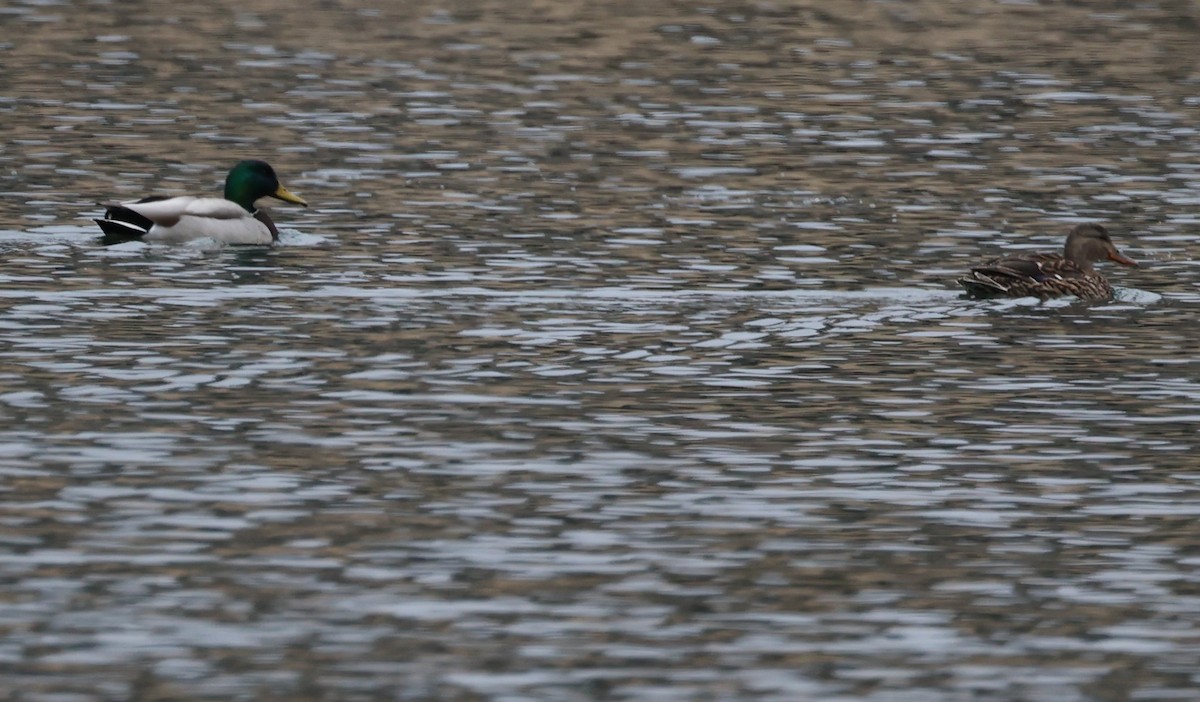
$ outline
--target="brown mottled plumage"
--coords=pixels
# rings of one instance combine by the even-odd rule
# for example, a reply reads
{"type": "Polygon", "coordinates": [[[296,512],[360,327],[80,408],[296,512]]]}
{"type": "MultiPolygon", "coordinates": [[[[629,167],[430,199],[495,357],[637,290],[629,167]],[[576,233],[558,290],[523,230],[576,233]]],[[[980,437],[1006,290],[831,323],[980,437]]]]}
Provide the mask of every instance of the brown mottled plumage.
{"type": "Polygon", "coordinates": [[[1073,295],[1086,300],[1104,300],[1112,297],[1113,289],[1107,280],[1092,267],[1095,262],[1109,260],[1136,267],[1137,263],[1117,251],[1105,227],[1097,224],[1081,224],[1072,229],[1067,238],[1063,254],[1051,253],[1014,254],[997,258],[971,269],[969,273],[958,281],[970,296],[981,298],[1030,296],[1045,299],[1053,297],[1073,295]]]}

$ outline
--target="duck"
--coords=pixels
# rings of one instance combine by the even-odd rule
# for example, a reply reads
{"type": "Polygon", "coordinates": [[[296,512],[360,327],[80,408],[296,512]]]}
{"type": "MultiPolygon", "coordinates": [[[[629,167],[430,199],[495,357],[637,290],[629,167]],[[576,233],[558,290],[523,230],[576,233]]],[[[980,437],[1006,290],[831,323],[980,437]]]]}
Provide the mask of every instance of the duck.
{"type": "Polygon", "coordinates": [[[1105,227],[1099,224],[1086,223],[1075,226],[1067,236],[1063,253],[1049,253],[1015,254],[999,257],[972,268],[968,274],[958,280],[969,296],[982,299],[1001,297],[1036,297],[1042,299],[1072,295],[1084,300],[1094,301],[1111,299],[1115,291],[1105,277],[1095,270],[1094,263],[1101,261],[1111,261],[1128,266],[1138,266],[1136,262],[1119,252],[1105,227]]]}
{"type": "Polygon", "coordinates": [[[94,219],[104,233],[103,243],[107,245],[130,241],[140,241],[175,244],[205,238],[232,245],[269,245],[279,239],[278,229],[267,213],[255,207],[255,201],[268,196],[306,207],[308,202],[289,191],[281,184],[273,168],[263,160],[242,160],[232,167],[225,179],[224,198],[184,196],[171,197],[153,196],[133,201],[106,205],[103,218],[94,219]]]}

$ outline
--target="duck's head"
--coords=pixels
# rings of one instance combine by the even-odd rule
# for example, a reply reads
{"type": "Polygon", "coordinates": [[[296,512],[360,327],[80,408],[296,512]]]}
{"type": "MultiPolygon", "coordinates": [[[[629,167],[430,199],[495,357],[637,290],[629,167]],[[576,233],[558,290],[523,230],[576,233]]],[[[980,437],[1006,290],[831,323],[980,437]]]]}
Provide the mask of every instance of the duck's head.
{"type": "Polygon", "coordinates": [[[1094,262],[1109,260],[1125,265],[1137,266],[1136,262],[1120,253],[1113,243],[1107,230],[1101,224],[1078,224],[1068,235],[1065,246],[1064,257],[1080,266],[1084,270],[1091,270],[1094,262]]]}
{"type": "Polygon", "coordinates": [[[268,196],[307,207],[307,202],[289,191],[280,183],[272,167],[263,160],[242,160],[230,170],[225,182],[224,195],[225,199],[235,202],[251,213],[255,211],[254,202],[263,197],[268,196]]]}

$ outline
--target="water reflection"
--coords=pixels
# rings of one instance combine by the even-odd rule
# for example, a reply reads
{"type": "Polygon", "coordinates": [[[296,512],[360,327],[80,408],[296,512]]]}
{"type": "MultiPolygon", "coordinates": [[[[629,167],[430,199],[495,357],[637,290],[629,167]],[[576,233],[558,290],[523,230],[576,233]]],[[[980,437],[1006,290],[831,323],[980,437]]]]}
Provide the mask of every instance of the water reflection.
{"type": "Polygon", "coordinates": [[[254,0],[215,14],[212,6],[129,9],[27,2],[5,10],[0,107],[11,133],[0,151],[0,383],[4,601],[0,654],[22,699],[253,698],[949,700],[1183,699],[1197,688],[1188,506],[1197,493],[1193,436],[1200,399],[1195,363],[1197,148],[1189,67],[1196,25],[1187,8],[1167,4],[1062,6],[827,3],[821,7],[477,4],[286,8],[254,0]],[[278,212],[283,241],[272,249],[98,245],[96,201],[214,190],[233,160],[267,157],[315,206],[278,212]],[[1063,230],[1078,221],[1103,221],[1144,268],[1112,275],[1119,296],[1110,303],[963,300],[951,280],[987,254],[1059,246],[1063,230]]]}

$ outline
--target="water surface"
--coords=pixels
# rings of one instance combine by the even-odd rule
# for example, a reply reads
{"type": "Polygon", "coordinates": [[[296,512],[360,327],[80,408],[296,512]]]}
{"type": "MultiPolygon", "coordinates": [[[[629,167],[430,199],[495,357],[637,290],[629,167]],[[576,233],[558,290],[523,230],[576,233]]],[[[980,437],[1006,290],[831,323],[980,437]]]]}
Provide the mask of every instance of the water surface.
{"type": "Polygon", "coordinates": [[[0,110],[7,128],[0,155],[0,664],[20,700],[921,700],[1181,700],[1195,697],[1200,636],[1195,516],[1200,495],[1195,429],[1200,413],[1196,208],[1200,201],[1195,8],[1177,3],[725,3],[405,3],[71,4],[38,0],[0,11],[0,110]],[[98,246],[97,201],[216,189],[240,157],[267,158],[312,208],[275,207],[284,238],[275,248],[98,246]],[[1077,221],[1102,221],[1140,268],[1108,271],[1120,292],[1110,303],[962,300],[952,280],[975,260],[1005,251],[1055,248],[1077,221]]]}

